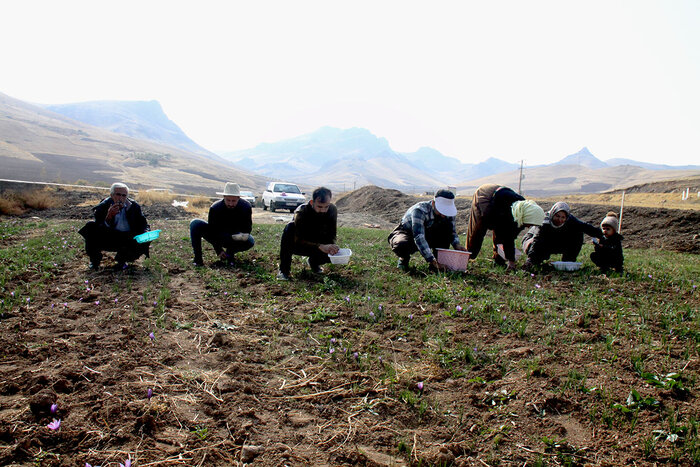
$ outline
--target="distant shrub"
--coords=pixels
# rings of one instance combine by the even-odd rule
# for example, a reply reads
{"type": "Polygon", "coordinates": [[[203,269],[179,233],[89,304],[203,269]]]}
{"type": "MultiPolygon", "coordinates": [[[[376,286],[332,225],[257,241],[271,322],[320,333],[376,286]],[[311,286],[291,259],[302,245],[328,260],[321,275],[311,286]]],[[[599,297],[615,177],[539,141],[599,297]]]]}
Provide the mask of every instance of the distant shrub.
{"type": "Polygon", "coordinates": [[[200,195],[201,196],[197,196],[189,198],[190,203],[189,204],[189,205],[194,207],[201,208],[205,207],[208,208],[214,202],[211,198],[206,196],[200,195]]]}

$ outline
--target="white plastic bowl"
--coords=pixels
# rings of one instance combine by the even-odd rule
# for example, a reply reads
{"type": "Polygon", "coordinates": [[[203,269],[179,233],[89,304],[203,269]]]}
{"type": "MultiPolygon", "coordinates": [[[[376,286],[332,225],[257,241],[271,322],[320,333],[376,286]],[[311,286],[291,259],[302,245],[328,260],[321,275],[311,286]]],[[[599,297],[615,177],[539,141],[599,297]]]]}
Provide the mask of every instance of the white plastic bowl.
{"type": "Polygon", "coordinates": [[[572,262],[556,261],[552,263],[555,269],[562,271],[575,271],[580,269],[583,263],[577,262],[572,262]]]}
{"type": "Polygon", "coordinates": [[[352,253],[351,249],[346,248],[342,248],[334,255],[328,255],[332,264],[348,264],[350,257],[352,253]]]}

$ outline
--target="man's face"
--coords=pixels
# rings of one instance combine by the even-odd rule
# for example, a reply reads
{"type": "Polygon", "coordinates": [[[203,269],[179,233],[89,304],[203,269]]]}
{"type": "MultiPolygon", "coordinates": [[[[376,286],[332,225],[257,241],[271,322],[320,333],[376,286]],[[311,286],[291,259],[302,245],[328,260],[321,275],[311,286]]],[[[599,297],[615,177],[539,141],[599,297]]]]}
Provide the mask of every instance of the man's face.
{"type": "Polygon", "coordinates": [[[113,193],[110,195],[115,204],[119,204],[123,205],[126,201],[128,194],[128,190],[125,188],[115,188],[113,193]]]}
{"type": "Polygon", "coordinates": [[[317,200],[312,200],[311,199],[310,204],[315,212],[318,213],[326,213],[328,210],[331,203],[330,199],[325,200],[319,199],[315,199],[317,200]]]}
{"type": "Polygon", "coordinates": [[[567,218],[567,215],[565,211],[557,211],[559,212],[555,213],[551,220],[552,224],[557,227],[563,225],[567,218]]]}
{"type": "Polygon", "coordinates": [[[224,196],[224,201],[227,208],[231,209],[235,208],[240,198],[239,196],[224,196]]]}

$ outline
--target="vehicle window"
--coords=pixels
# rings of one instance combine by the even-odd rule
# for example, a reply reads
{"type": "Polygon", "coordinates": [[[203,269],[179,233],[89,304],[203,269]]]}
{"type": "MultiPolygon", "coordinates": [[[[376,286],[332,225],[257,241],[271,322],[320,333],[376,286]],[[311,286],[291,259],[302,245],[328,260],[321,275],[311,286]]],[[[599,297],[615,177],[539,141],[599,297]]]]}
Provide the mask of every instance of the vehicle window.
{"type": "Polygon", "coordinates": [[[249,191],[242,191],[240,192],[242,196],[253,196],[253,193],[249,191]]]}
{"type": "Polygon", "coordinates": [[[300,193],[300,192],[299,188],[295,185],[289,184],[276,184],[273,191],[276,192],[298,193],[300,193]]]}

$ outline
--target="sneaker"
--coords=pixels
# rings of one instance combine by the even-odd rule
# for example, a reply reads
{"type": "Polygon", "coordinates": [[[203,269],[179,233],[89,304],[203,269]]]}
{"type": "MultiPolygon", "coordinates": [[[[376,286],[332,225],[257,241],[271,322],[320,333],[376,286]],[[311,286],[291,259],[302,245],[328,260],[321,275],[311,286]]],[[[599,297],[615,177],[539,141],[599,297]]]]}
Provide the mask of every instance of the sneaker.
{"type": "Polygon", "coordinates": [[[193,265],[196,267],[203,267],[204,265],[204,263],[202,259],[200,258],[195,258],[193,261],[193,265]]]}
{"type": "Polygon", "coordinates": [[[129,266],[128,263],[124,262],[119,262],[113,266],[113,270],[118,271],[126,270],[129,266]]]}
{"type": "Polygon", "coordinates": [[[397,268],[403,271],[408,271],[409,267],[409,259],[407,258],[400,258],[397,264],[397,268]]]}
{"type": "Polygon", "coordinates": [[[90,264],[89,262],[89,269],[94,271],[98,271],[100,269],[100,265],[99,263],[95,263],[91,262],[90,264]]]}
{"type": "Polygon", "coordinates": [[[321,274],[324,272],[321,266],[319,265],[313,265],[310,260],[310,258],[307,258],[307,264],[310,268],[313,273],[317,274],[321,274]]]}
{"type": "Polygon", "coordinates": [[[277,280],[284,281],[289,281],[289,275],[286,274],[281,271],[278,271],[278,273],[276,277],[277,280]]]}

